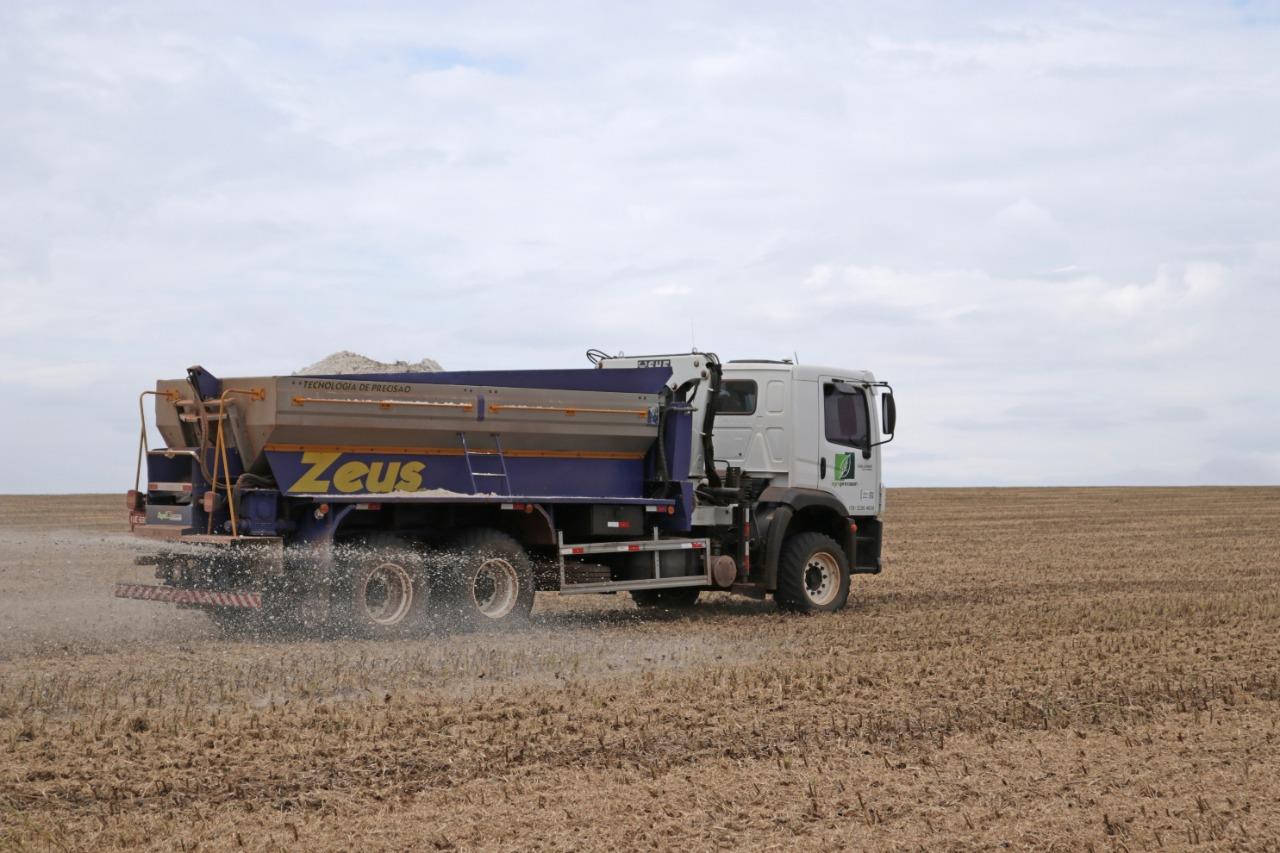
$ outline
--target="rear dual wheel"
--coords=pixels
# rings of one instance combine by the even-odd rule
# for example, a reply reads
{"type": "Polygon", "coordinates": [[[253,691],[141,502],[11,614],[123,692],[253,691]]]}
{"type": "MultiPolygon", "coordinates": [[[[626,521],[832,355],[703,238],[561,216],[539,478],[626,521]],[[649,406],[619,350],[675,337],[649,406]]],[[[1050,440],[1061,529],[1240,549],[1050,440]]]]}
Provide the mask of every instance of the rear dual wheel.
{"type": "Polygon", "coordinates": [[[360,619],[374,629],[395,627],[405,623],[413,607],[414,601],[426,590],[415,583],[405,560],[398,559],[393,556],[378,556],[361,567],[352,579],[352,600],[360,619]]]}
{"type": "Polygon", "coordinates": [[[382,544],[363,553],[343,576],[337,593],[345,623],[360,636],[379,638],[403,636],[438,626],[466,630],[513,626],[526,622],[534,600],[534,580],[529,558],[519,542],[507,534],[487,528],[473,528],[458,535],[442,551],[419,553],[402,544],[382,544]]]}
{"type": "Polygon", "coordinates": [[[372,639],[387,639],[411,635],[424,629],[428,620],[428,602],[430,598],[430,585],[423,556],[397,538],[381,538],[361,545],[342,546],[336,559],[337,575],[331,588],[330,623],[341,632],[372,639]]]}
{"type": "MultiPolygon", "coordinates": [[[[443,551],[423,552],[391,534],[335,545],[329,581],[315,588],[315,595],[299,589],[272,597],[288,604],[288,613],[276,614],[278,623],[321,629],[324,633],[374,639],[391,639],[418,635],[438,625],[469,630],[517,625],[527,621],[535,597],[532,567],[524,548],[513,537],[492,529],[480,528],[463,531],[443,551]]],[[[235,637],[260,633],[269,616],[261,611],[211,611],[223,632],[235,637]]]]}
{"type": "Polygon", "coordinates": [[[440,573],[435,610],[448,625],[466,630],[516,626],[526,623],[533,605],[535,588],[531,563],[522,545],[511,536],[500,531],[486,528],[474,528],[459,534],[445,550],[446,564],[440,573]]]}

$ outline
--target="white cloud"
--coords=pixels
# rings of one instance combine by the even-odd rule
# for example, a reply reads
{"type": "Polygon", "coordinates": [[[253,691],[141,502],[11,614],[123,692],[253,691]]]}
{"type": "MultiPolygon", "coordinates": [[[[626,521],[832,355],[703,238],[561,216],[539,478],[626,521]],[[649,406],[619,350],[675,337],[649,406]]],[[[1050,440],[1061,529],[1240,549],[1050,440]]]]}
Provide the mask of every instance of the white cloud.
{"type": "Polygon", "coordinates": [[[1188,265],[1182,278],[1187,289],[1187,299],[1191,302],[1201,302],[1210,298],[1219,292],[1227,285],[1227,272],[1226,267],[1219,263],[1199,262],[1188,265]]]}

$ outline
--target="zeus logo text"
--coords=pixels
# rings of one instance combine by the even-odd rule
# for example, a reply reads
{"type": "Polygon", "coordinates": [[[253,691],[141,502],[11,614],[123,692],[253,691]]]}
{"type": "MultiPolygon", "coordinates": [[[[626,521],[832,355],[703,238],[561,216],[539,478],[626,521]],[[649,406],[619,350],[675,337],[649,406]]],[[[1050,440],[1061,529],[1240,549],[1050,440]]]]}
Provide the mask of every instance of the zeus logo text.
{"type": "Polygon", "coordinates": [[[295,493],[327,493],[331,488],[341,493],[367,492],[372,493],[386,493],[394,491],[416,491],[422,488],[422,473],[426,464],[417,461],[403,462],[396,461],[367,463],[359,461],[349,461],[330,471],[343,454],[335,452],[316,452],[303,452],[301,462],[309,468],[287,491],[295,493]]]}

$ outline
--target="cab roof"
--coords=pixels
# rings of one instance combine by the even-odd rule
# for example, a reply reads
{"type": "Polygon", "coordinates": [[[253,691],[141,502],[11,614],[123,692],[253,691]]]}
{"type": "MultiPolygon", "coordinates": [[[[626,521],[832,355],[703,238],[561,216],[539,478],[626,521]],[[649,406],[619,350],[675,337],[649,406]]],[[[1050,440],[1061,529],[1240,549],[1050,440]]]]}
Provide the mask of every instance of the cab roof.
{"type": "Polygon", "coordinates": [[[727,377],[737,373],[755,373],[766,372],[789,373],[796,379],[814,381],[823,378],[833,378],[872,383],[876,381],[872,371],[865,370],[823,366],[819,365],[797,364],[779,361],[778,360],[734,360],[723,364],[723,373],[727,377]]]}

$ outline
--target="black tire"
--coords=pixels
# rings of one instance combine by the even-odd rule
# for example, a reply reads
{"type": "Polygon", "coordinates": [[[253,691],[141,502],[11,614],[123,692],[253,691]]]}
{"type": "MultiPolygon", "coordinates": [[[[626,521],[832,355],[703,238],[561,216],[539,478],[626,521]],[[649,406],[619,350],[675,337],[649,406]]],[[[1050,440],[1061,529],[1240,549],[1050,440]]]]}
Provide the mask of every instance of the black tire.
{"type": "Polygon", "coordinates": [[[631,590],[630,594],[636,606],[643,609],[659,608],[664,609],[686,609],[695,605],[699,597],[701,589],[697,587],[676,587],[664,589],[647,589],[631,590]]]}
{"type": "Polygon", "coordinates": [[[462,532],[450,542],[444,552],[446,565],[442,568],[435,611],[447,626],[463,630],[473,630],[518,627],[527,623],[534,602],[535,582],[531,562],[523,546],[512,536],[497,530],[486,528],[472,528],[462,532]]]}
{"type": "Polygon", "coordinates": [[[346,543],[336,548],[330,595],[329,628],[337,633],[372,639],[390,639],[415,635],[425,627],[430,590],[422,556],[399,539],[381,537],[367,542],[346,543]]]}
{"type": "Polygon", "coordinates": [[[850,592],[851,576],[847,558],[843,550],[832,537],[816,532],[803,532],[789,537],[784,543],[779,562],[775,600],[780,609],[797,612],[835,612],[845,607],[850,592]]]}

